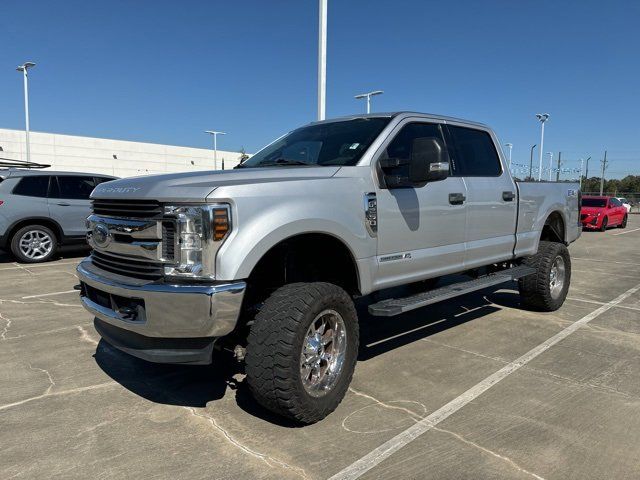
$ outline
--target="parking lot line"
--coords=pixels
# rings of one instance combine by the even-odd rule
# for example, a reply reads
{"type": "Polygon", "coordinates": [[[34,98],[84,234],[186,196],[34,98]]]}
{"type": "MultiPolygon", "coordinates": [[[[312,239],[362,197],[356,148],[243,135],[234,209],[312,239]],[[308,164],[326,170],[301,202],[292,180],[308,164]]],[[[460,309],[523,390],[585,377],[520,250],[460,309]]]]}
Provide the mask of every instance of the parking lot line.
{"type": "Polygon", "coordinates": [[[66,291],[54,292],[43,294],[24,296],[20,298],[22,299],[28,299],[45,297],[59,295],[78,292],[75,290],[68,290],[66,291]]]}
{"type": "Polygon", "coordinates": [[[640,290],[640,283],[570,325],[517,359],[509,363],[499,370],[472,387],[439,409],[389,440],[333,476],[328,480],[349,480],[358,478],[405,446],[443,421],[496,384],[525,365],[551,347],[570,335],[578,329],[617,305],[640,290]]]}
{"type": "MultiPolygon", "coordinates": [[[[80,264],[79,260],[76,261],[62,262],[54,262],[38,264],[28,264],[29,269],[35,268],[39,268],[53,266],[80,264]]],[[[15,263],[13,267],[0,268],[0,271],[14,270],[25,269],[25,266],[15,263]]]]}
{"type": "Polygon", "coordinates": [[[603,263],[614,264],[619,264],[628,266],[629,265],[640,266],[640,263],[625,262],[606,260],[594,259],[590,258],[578,257],[572,257],[572,260],[576,260],[587,261],[603,263]]]}
{"type": "Polygon", "coordinates": [[[614,236],[621,235],[638,231],[640,231],[640,228],[635,228],[637,229],[627,230],[625,231],[612,234],[612,236],[614,236]]]}
{"type": "MultiPolygon", "coordinates": [[[[600,305],[604,305],[607,303],[594,300],[588,299],[584,299],[572,297],[567,297],[567,300],[587,303],[600,305]]],[[[624,305],[615,305],[616,308],[621,308],[640,312],[640,308],[633,307],[624,305]]]]}

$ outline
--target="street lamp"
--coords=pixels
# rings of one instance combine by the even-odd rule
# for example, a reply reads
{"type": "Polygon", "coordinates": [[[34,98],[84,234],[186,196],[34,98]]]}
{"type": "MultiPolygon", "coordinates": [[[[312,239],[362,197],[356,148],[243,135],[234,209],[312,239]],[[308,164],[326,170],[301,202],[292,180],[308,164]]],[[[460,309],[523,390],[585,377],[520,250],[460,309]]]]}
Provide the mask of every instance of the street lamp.
{"type": "Polygon", "coordinates": [[[506,143],[505,146],[509,149],[508,162],[509,170],[511,169],[512,157],[512,150],[513,144],[511,143],[506,143]]]}
{"type": "Polygon", "coordinates": [[[533,152],[537,144],[533,144],[530,151],[530,163],[529,174],[529,178],[530,182],[533,178],[532,175],[533,155],[533,152]]]}
{"type": "Polygon", "coordinates": [[[377,91],[374,91],[357,95],[353,98],[359,99],[366,98],[366,113],[369,114],[370,112],[370,106],[371,100],[370,100],[372,96],[383,94],[384,92],[380,90],[375,90],[377,91]]]}
{"type": "Polygon", "coordinates": [[[552,168],[553,156],[553,152],[547,152],[547,155],[549,155],[549,181],[552,181],[552,168]]]}
{"type": "Polygon", "coordinates": [[[320,121],[325,119],[326,103],[326,58],[327,36],[327,0],[319,0],[319,28],[318,51],[318,106],[317,119],[320,121]]]}
{"type": "Polygon", "coordinates": [[[226,133],[225,132],[217,131],[205,131],[205,133],[207,133],[213,136],[214,154],[214,170],[217,170],[217,135],[226,135],[226,133]]]}
{"type": "Polygon", "coordinates": [[[541,142],[539,152],[539,166],[538,181],[541,181],[542,169],[543,150],[544,146],[544,125],[550,116],[547,112],[543,114],[536,114],[536,118],[541,122],[541,142]]]}
{"type": "Polygon", "coordinates": [[[30,150],[29,129],[30,131],[29,122],[29,113],[28,90],[28,69],[34,67],[36,64],[33,62],[25,62],[24,64],[17,67],[16,70],[23,73],[24,91],[25,115],[25,122],[26,144],[26,158],[27,162],[30,162],[30,150]]]}

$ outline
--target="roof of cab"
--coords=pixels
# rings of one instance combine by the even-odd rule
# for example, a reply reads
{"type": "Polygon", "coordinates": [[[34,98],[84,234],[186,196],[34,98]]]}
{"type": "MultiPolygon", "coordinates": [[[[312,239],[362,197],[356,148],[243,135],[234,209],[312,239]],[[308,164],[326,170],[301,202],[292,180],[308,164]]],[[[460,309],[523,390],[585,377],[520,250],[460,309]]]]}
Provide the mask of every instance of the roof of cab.
{"type": "Polygon", "coordinates": [[[479,122],[442,115],[428,113],[409,111],[397,111],[395,112],[372,113],[366,114],[358,114],[333,118],[320,121],[312,122],[311,124],[329,123],[364,118],[391,118],[400,117],[404,118],[409,117],[417,117],[439,121],[450,122],[457,122],[486,128],[490,128],[487,125],[479,122]]]}

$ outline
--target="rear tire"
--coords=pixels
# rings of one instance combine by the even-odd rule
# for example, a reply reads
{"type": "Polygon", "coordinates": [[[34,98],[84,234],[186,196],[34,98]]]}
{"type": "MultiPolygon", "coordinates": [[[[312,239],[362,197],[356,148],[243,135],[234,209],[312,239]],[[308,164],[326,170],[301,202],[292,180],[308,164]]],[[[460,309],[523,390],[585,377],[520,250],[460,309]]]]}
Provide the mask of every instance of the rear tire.
{"type": "Polygon", "coordinates": [[[57,250],[57,238],[54,232],[48,227],[41,225],[27,225],[17,230],[11,238],[10,247],[13,254],[19,262],[26,263],[36,263],[45,262],[51,259],[55,254],[57,250]]]}
{"type": "Polygon", "coordinates": [[[602,232],[606,231],[608,223],[608,217],[605,216],[603,219],[600,229],[601,233],[602,232]]]}
{"type": "Polygon", "coordinates": [[[625,214],[621,223],[619,226],[619,228],[623,229],[626,228],[627,224],[628,218],[627,214],[625,214]]]}
{"type": "Polygon", "coordinates": [[[357,314],[352,300],[343,289],[333,284],[316,282],[288,284],[278,289],[267,299],[250,329],[246,354],[246,374],[249,388],[258,403],[275,413],[305,424],[314,423],[324,418],[336,408],[343,398],[350,384],[358,354],[359,335],[357,314]]]}
{"type": "Polygon", "coordinates": [[[549,312],[554,311],[561,307],[566,297],[570,283],[571,273],[571,262],[569,252],[564,244],[553,242],[541,241],[536,255],[524,259],[523,264],[537,269],[535,273],[519,279],[519,288],[522,305],[530,309],[549,312]]]}

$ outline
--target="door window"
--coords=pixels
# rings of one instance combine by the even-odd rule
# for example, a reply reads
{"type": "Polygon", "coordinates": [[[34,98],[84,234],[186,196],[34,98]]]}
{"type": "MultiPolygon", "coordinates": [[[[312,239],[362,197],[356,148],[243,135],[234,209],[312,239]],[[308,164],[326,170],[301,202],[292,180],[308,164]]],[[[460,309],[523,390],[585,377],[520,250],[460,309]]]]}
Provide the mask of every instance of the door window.
{"type": "Polygon", "coordinates": [[[443,138],[440,125],[429,123],[409,123],[403,127],[381,155],[381,159],[398,159],[398,166],[386,169],[393,173],[393,175],[408,176],[409,172],[409,161],[414,140],[419,138],[430,137],[434,137],[444,144],[443,138]]]}
{"type": "Polygon", "coordinates": [[[15,187],[12,192],[15,195],[38,197],[43,198],[47,196],[49,181],[50,176],[36,176],[24,176],[15,187]]]}
{"type": "Polygon", "coordinates": [[[96,185],[94,178],[85,176],[57,176],[57,188],[54,188],[50,196],[54,198],[69,199],[87,200],[96,185]]]}
{"type": "Polygon", "coordinates": [[[472,176],[493,177],[500,176],[502,172],[500,161],[491,136],[486,131],[463,127],[455,126],[448,126],[454,148],[451,154],[455,168],[455,174],[459,176],[472,176]]]}

